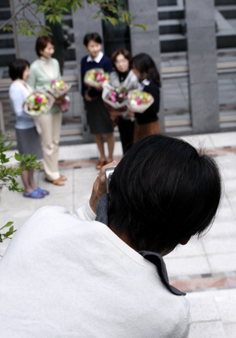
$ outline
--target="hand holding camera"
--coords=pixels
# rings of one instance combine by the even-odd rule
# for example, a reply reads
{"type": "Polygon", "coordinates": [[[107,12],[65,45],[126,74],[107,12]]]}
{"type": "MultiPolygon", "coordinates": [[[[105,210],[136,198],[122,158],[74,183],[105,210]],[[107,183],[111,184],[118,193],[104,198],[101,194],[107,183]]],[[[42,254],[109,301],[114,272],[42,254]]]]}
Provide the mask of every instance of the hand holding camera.
{"type": "Polygon", "coordinates": [[[96,213],[96,204],[98,200],[104,193],[108,192],[107,187],[108,187],[110,178],[115,168],[118,164],[120,162],[116,161],[114,161],[102,167],[101,171],[100,172],[93,185],[93,188],[89,203],[90,203],[90,206],[94,213],[96,213]]]}

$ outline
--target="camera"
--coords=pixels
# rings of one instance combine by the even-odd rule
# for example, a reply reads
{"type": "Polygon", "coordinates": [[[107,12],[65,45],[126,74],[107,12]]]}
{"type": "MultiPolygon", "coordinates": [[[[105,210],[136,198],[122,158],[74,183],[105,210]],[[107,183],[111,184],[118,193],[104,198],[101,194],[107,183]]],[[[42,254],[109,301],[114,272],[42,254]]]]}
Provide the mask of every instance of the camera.
{"type": "Polygon", "coordinates": [[[106,192],[109,193],[109,185],[111,178],[112,175],[115,169],[115,167],[111,167],[113,168],[109,168],[105,169],[105,176],[106,188],[106,192]]]}

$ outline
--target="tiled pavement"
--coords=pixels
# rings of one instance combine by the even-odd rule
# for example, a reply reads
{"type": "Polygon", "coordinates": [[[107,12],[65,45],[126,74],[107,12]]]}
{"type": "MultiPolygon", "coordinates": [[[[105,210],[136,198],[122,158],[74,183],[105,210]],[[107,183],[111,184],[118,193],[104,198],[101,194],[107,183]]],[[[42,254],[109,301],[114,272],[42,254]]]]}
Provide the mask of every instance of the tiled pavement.
{"type": "MultiPolygon", "coordinates": [[[[236,132],[189,136],[182,137],[198,148],[204,148],[215,157],[221,171],[224,191],[220,208],[214,224],[205,236],[199,239],[195,238],[185,246],[180,246],[173,252],[165,257],[168,272],[171,283],[181,290],[187,291],[187,297],[191,304],[192,324],[189,338],[236,338],[236,132]]],[[[4,186],[0,192],[0,209],[2,225],[11,220],[17,229],[37,208],[46,205],[58,205],[65,206],[71,213],[89,198],[93,182],[97,174],[95,167],[97,152],[95,144],[88,145],[66,146],[60,148],[60,163],[61,171],[68,179],[64,187],[58,187],[44,181],[44,175],[42,171],[36,173],[35,177],[38,186],[50,190],[50,195],[40,200],[27,199],[22,197],[20,193],[11,193],[4,186]]],[[[115,158],[121,158],[121,145],[117,141],[115,151],[115,158]]],[[[5,241],[0,247],[0,254],[2,256],[9,242],[5,241]]],[[[15,153],[10,151],[9,155],[15,153]]]]}

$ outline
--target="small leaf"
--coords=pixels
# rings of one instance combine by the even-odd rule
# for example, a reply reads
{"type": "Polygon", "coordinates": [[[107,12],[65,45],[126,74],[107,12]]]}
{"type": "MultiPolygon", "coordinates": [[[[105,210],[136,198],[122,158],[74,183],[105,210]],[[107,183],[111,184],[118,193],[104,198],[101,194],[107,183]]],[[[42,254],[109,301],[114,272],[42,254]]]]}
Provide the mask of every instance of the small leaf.
{"type": "Polygon", "coordinates": [[[21,160],[22,162],[22,155],[20,154],[15,153],[15,159],[20,162],[21,160]]]}
{"type": "Polygon", "coordinates": [[[1,230],[12,225],[14,223],[10,221],[7,223],[7,224],[0,228],[0,230],[1,230]]]}
{"type": "Polygon", "coordinates": [[[106,18],[113,26],[117,26],[118,24],[118,20],[114,18],[109,17],[107,16],[106,18]]]}
{"type": "Polygon", "coordinates": [[[134,26],[142,28],[145,32],[147,28],[148,27],[144,24],[134,24],[131,26],[130,24],[130,27],[134,26]]]}

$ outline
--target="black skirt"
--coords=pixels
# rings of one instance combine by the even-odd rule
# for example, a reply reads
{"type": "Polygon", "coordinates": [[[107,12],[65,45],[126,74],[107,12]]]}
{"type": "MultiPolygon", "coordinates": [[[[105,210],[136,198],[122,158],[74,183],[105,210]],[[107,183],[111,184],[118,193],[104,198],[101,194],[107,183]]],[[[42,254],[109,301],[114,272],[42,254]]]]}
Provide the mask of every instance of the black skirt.
{"type": "Polygon", "coordinates": [[[85,106],[87,113],[88,125],[89,123],[91,135],[92,134],[96,135],[101,134],[108,134],[113,132],[113,129],[110,117],[110,115],[103,102],[102,98],[98,97],[100,98],[90,101],[85,100],[85,106]]]}
{"type": "Polygon", "coordinates": [[[42,159],[43,157],[42,149],[40,139],[40,137],[35,127],[28,129],[16,129],[17,147],[19,153],[24,155],[25,157],[27,154],[32,155],[37,155],[37,160],[42,159]]]}

